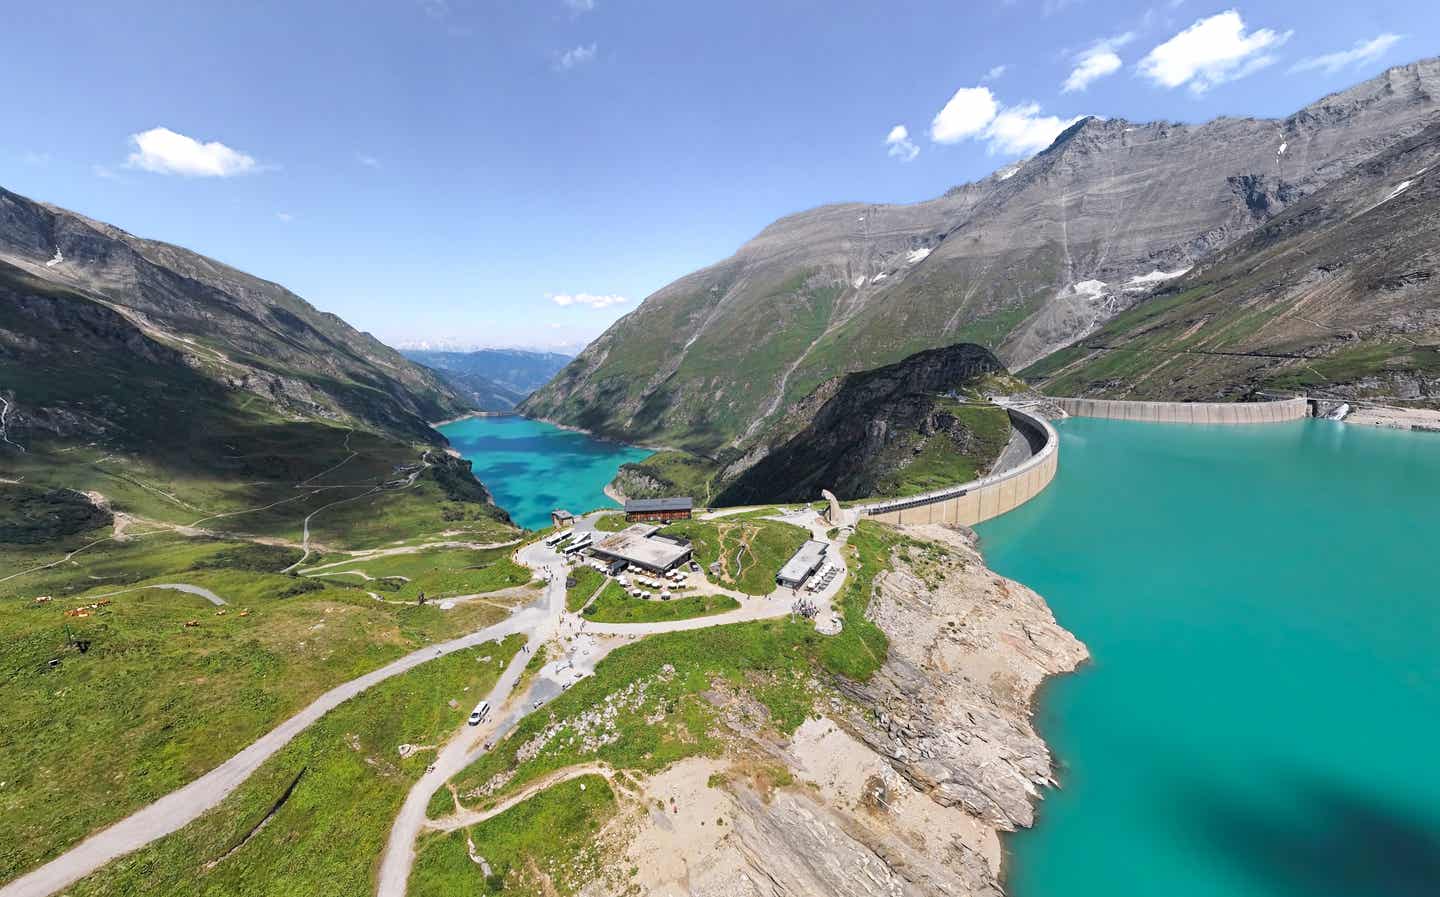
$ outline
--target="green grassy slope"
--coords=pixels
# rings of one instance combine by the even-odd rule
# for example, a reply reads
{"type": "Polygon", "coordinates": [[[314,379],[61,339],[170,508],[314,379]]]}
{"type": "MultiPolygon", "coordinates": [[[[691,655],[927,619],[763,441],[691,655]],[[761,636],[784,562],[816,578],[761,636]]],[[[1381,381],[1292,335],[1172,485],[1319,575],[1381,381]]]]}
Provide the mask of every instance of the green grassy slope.
{"type": "Polygon", "coordinates": [[[615,794],[604,777],[588,774],[553,786],[480,824],[448,833],[422,835],[408,892],[415,897],[449,897],[460,894],[571,895],[592,884],[604,867],[597,835],[617,811],[615,794]],[[491,867],[488,877],[469,855],[470,842],[491,867]]]}
{"type": "Polygon", "coordinates": [[[775,576],[783,565],[809,537],[808,532],[798,527],[777,521],[737,518],[720,518],[710,521],[695,519],[670,523],[660,533],[689,539],[694,545],[694,557],[708,572],[718,561],[720,573],[710,575],[717,583],[751,595],[766,595],[775,589],[775,576]]]}
{"type": "MultiPolygon", "coordinates": [[[[60,852],[88,832],[165,794],[224,760],[325,690],[426,644],[468,632],[504,618],[505,610],[479,601],[447,611],[373,601],[362,588],[279,574],[300,552],[253,543],[189,538],[162,532],[121,542],[103,542],[69,562],[0,582],[0,699],[0,782],[0,881],[60,852]],[[142,586],[176,581],[208,588],[230,603],[217,609],[198,596],[142,586]],[[84,654],[72,644],[88,640],[84,654]],[[86,607],[85,617],[65,614],[86,607]]],[[[7,571],[53,556],[48,544],[5,555],[7,571]]],[[[104,532],[77,533],[71,540],[78,545],[104,532]]]]}
{"type": "Polygon", "coordinates": [[[430,749],[402,759],[396,750],[400,744],[435,745],[462,726],[474,695],[486,693],[524,640],[516,635],[502,645],[490,644],[436,659],[384,683],[340,706],[296,738],[217,808],[182,830],[107,866],[66,891],[74,897],[109,895],[193,895],[345,897],[372,892],[372,872],[406,792],[434,758],[430,749]],[[279,802],[267,824],[256,829],[279,802]]]}

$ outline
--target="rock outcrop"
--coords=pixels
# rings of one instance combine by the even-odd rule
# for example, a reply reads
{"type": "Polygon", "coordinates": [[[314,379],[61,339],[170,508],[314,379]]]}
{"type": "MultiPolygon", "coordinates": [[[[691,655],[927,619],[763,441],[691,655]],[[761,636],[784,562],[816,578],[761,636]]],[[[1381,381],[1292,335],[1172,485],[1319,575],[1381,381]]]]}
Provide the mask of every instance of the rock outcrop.
{"type": "Polygon", "coordinates": [[[1033,824],[1033,803],[1043,787],[1055,784],[1049,749],[1030,724],[1033,694],[1045,677],[1071,671],[1089,656],[1082,643],[1057,624],[1042,598],[1026,587],[988,571],[967,536],[946,527],[926,526],[907,530],[946,548],[950,557],[901,567],[882,575],[867,613],[890,637],[890,651],[884,666],[870,682],[849,684],[843,688],[863,711],[846,717],[855,734],[883,756],[914,785],[942,805],[957,805],[995,828],[1008,831],[1033,824]]]}
{"type": "MultiPolygon", "coordinates": [[[[765,897],[827,894],[848,897],[1002,897],[1000,833],[1032,824],[1034,803],[1055,779],[1049,751],[1031,724],[1033,694],[1045,677],[1070,671],[1087,658],[1085,646],[1057,625],[1040,596],[987,570],[973,546],[973,533],[939,527],[903,528],[909,539],[897,547],[892,570],[879,576],[868,614],[890,638],[889,657],[870,682],[842,684],[787,741],[765,735],[763,705],[736,695],[724,722],[736,743],[724,759],[689,759],[641,782],[637,815],[614,829],[626,885],[645,895],[684,893],[700,897],[765,897]]],[[[600,881],[585,896],[608,892],[600,881]]]]}
{"type": "Polygon", "coordinates": [[[1010,428],[1001,411],[993,411],[999,426],[981,436],[962,416],[963,409],[945,396],[976,390],[989,376],[1006,373],[1003,366],[987,348],[965,343],[922,352],[894,364],[828,381],[798,403],[756,448],[721,473],[728,484],[715,503],[722,506],[781,501],[811,501],[826,487],[845,500],[893,493],[907,466],[935,440],[948,461],[969,457],[983,474],[1007,442],[1010,428]]]}

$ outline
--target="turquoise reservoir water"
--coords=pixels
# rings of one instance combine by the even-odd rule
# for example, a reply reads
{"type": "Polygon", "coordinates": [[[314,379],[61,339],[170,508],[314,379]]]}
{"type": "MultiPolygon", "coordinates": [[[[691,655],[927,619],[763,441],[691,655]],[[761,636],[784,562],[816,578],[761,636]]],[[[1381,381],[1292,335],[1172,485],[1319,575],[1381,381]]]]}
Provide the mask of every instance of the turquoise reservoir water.
{"type": "Polygon", "coordinates": [[[438,428],[462,456],[473,462],[474,473],[493,493],[498,504],[509,512],[515,523],[534,530],[550,525],[550,511],[561,507],[576,513],[614,505],[603,493],[604,486],[613,478],[620,465],[648,457],[650,451],[592,438],[584,434],[516,416],[467,418],[438,428]]]}
{"type": "Polygon", "coordinates": [[[1013,897],[1433,897],[1440,894],[1440,506],[1440,437],[1316,421],[1277,425],[1206,427],[1074,419],[1063,422],[1060,475],[1047,491],[1019,510],[977,528],[990,566],[1039,590],[1062,623],[1089,645],[1095,661],[1075,675],[1053,679],[1042,694],[1036,721],[1059,761],[1062,790],[1048,792],[1035,829],[1009,838],[1008,883],[1013,897]]]}

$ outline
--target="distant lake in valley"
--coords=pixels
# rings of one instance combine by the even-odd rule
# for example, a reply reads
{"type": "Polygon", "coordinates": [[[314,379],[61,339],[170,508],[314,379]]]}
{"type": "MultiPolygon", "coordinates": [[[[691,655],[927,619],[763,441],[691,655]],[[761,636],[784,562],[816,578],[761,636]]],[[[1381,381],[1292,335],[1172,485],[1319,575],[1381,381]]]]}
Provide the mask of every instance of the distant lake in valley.
{"type": "Polygon", "coordinates": [[[497,503],[504,508],[518,525],[534,530],[550,525],[550,512],[559,507],[578,514],[598,508],[616,506],[602,491],[622,464],[642,460],[650,451],[594,438],[586,434],[517,416],[471,417],[438,427],[462,456],[471,461],[475,475],[490,489],[497,503]]]}
{"type": "Polygon", "coordinates": [[[1057,759],[1061,789],[1046,791],[1034,829],[1007,838],[1007,889],[1013,897],[1355,897],[1440,895],[1440,775],[1433,761],[1440,728],[1440,437],[1321,421],[1221,428],[1072,418],[1060,423],[1060,470],[1054,483],[1031,503],[978,527],[989,566],[1043,594],[1061,624],[1089,644],[1094,663],[1050,682],[1040,696],[1036,722],[1057,759]]]}

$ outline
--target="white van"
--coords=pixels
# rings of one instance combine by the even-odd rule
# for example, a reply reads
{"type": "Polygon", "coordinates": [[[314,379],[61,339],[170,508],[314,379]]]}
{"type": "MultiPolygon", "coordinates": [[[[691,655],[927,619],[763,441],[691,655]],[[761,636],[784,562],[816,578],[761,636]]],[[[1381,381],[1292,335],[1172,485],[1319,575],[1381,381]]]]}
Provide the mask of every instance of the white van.
{"type": "Polygon", "coordinates": [[[468,725],[475,726],[482,722],[488,715],[490,711],[490,703],[487,701],[481,701],[475,708],[469,717],[468,721],[468,725]]]}

